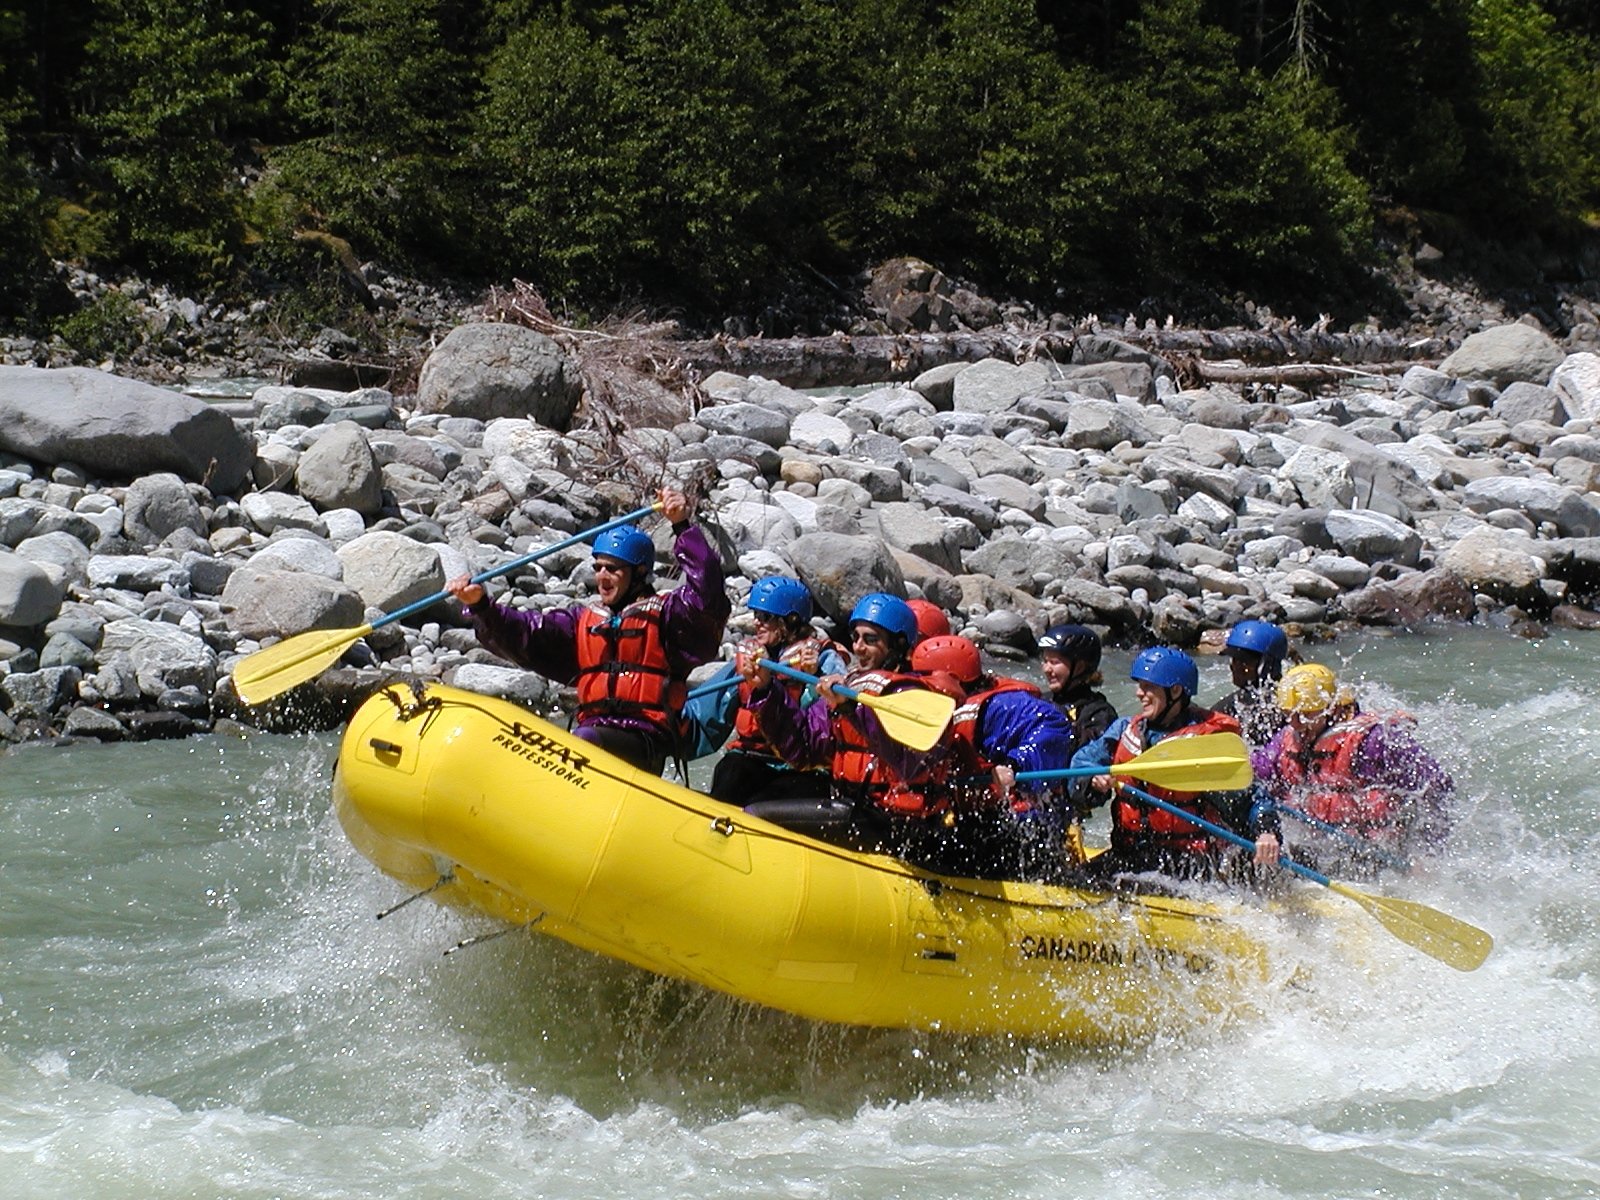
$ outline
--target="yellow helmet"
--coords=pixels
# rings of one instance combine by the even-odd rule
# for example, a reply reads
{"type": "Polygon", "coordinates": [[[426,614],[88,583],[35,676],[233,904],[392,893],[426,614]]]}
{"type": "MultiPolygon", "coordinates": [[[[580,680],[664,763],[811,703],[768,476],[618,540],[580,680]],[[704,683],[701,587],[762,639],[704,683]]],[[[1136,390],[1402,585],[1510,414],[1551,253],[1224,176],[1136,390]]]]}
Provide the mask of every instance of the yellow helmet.
{"type": "Polygon", "coordinates": [[[1333,671],[1322,664],[1308,663],[1293,667],[1285,673],[1277,685],[1276,700],[1280,708],[1292,713],[1313,714],[1322,712],[1341,703],[1348,703],[1349,689],[1341,689],[1333,671]]]}

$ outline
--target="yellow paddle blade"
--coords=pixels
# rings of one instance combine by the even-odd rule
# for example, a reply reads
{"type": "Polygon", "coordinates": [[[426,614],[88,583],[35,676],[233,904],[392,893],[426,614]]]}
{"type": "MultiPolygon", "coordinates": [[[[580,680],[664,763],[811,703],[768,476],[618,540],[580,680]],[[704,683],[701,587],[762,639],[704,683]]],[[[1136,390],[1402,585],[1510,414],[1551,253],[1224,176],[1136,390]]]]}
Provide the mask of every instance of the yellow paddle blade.
{"type": "Polygon", "coordinates": [[[1183,791],[1238,790],[1248,787],[1253,779],[1247,748],[1239,734],[1215,733],[1191,737],[1174,737],[1163,740],[1135,758],[1108,768],[1112,775],[1130,777],[1183,791]]]}
{"type": "Polygon", "coordinates": [[[1370,894],[1336,881],[1329,881],[1330,889],[1358,903],[1396,937],[1426,954],[1458,970],[1471,972],[1483,963],[1493,946],[1493,939],[1487,932],[1420,903],[1370,894]]]}
{"type": "Polygon", "coordinates": [[[313,630],[290,638],[245,657],[233,671],[234,690],[247,705],[259,705],[318,675],[338,660],[349,646],[373,630],[371,623],[359,627],[334,630],[313,630]]]}
{"type": "Polygon", "coordinates": [[[874,710],[886,734],[914,750],[927,751],[937,743],[947,727],[956,706],[952,697],[933,691],[914,689],[882,695],[859,694],[858,702],[874,710]]]}

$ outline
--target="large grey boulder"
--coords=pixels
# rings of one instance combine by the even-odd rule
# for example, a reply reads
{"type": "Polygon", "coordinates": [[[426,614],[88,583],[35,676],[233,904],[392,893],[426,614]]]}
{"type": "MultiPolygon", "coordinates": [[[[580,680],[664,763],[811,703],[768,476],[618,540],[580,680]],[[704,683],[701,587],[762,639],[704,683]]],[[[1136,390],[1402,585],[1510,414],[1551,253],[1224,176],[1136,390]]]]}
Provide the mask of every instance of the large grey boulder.
{"type": "Polygon", "coordinates": [[[541,675],[523,669],[484,663],[465,663],[455,668],[446,678],[452,686],[480,694],[502,698],[529,708],[538,708],[549,702],[551,687],[541,675]]]}
{"type": "Polygon", "coordinates": [[[342,547],[336,552],[343,565],[345,583],[354,588],[368,607],[390,612],[443,589],[445,578],[438,554],[429,546],[397,532],[372,530],[342,547]]]}
{"type": "Polygon", "coordinates": [[[1410,566],[1417,564],[1423,544],[1420,533],[1396,519],[1381,512],[1369,510],[1334,510],[1329,512],[1326,521],[1327,532],[1339,549],[1348,555],[1369,563],[1388,561],[1410,566]]]}
{"type": "Polygon", "coordinates": [[[1048,371],[1044,363],[1035,361],[1019,365],[996,359],[983,359],[955,375],[952,386],[952,402],[955,411],[993,414],[1014,409],[1022,395],[1039,390],[1048,382],[1048,371]]]}
{"type": "Polygon", "coordinates": [[[778,550],[802,535],[800,524],[784,507],[774,503],[765,503],[757,499],[744,499],[724,506],[718,510],[717,520],[739,552],[765,548],[778,550]]]}
{"type": "Polygon", "coordinates": [[[471,323],[454,328],[429,355],[420,373],[416,411],[485,420],[504,417],[526,417],[552,429],[566,430],[582,392],[582,378],[579,368],[550,337],[520,326],[495,323],[471,323]]]}
{"type": "Polygon", "coordinates": [[[1535,523],[1550,522],[1565,537],[1588,537],[1600,535],[1600,510],[1570,489],[1552,480],[1511,477],[1507,476],[1478,480],[1468,484],[1462,493],[1465,504],[1474,511],[1484,513],[1505,508],[1521,511],[1535,523]]]}
{"type": "Polygon", "coordinates": [[[1005,585],[1037,596],[1047,583],[1073,575],[1081,563],[1071,543],[1028,539],[1012,534],[1003,534],[993,537],[962,556],[965,573],[986,575],[1005,585]]]}
{"type": "Polygon", "coordinates": [[[1561,399],[1569,416],[1594,420],[1600,417],[1600,355],[1586,351],[1570,355],[1553,373],[1550,380],[1550,387],[1561,399]]]}
{"type": "Polygon", "coordinates": [[[1540,584],[1545,575],[1545,563],[1531,552],[1532,541],[1526,537],[1486,525],[1462,538],[1440,556],[1438,566],[1457,575],[1479,592],[1487,594],[1507,603],[1530,604],[1540,599],[1540,584]]]}
{"type": "Polygon", "coordinates": [[[879,538],[828,532],[819,532],[801,537],[785,548],[798,576],[810,589],[819,609],[836,619],[843,620],[863,595],[875,591],[904,596],[905,592],[904,576],[888,546],[879,538]]]}
{"type": "Polygon", "coordinates": [[[15,548],[18,555],[42,566],[59,568],[68,587],[88,583],[87,566],[92,553],[81,541],[64,531],[54,531],[49,533],[23,539],[15,548]]]}
{"type": "Polygon", "coordinates": [[[52,369],[0,365],[0,448],[34,460],[52,464],[71,462],[112,478],[134,478],[169,470],[221,493],[232,492],[244,481],[254,462],[254,446],[225,412],[192,397],[87,368],[52,369]]]}
{"type": "Polygon", "coordinates": [[[88,559],[85,568],[89,583],[94,587],[115,588],[147,593],[159,590],[164,586],[181,587],[188,582],[187,572],[179,562],[166,558],[142,555],[93,555],[88,559]]]}
{"type": "Polygon", "coordinates": [[[301,497],[279,492],[258,492],[248,494],[241,499],[240,508],[250,524],[268,536],[282,529],[299,529],[321,536],[327,535],[326,525],[310,502],[301,497]]]}
{"type": "Polygon", "coordinates": [[[337,581],[342,580],[344,568],[334,548],[320,538],[297,536],[288,536],[273,541],[256,552],[249,560],[251,565],[259,569],[289,570],[318,575],[337,581]]]}
{"type": "Polygon", "coordinates": [[[315,629],[337,629],[361,625],[364,611],[361,598],[351,587],[323,576],[297,571],[260,568],[248,563],[232,572],[221,598],[228,626],[243,636],[256,639],[288,636],[315,629]]]}
{"type": "Polygon", "coordinates": [[[1109,450],[1124,441],[1143,442],[1140,430],[1130,415],[1115,402],[1093,399],[1081,399],[1072,404],[1066,431],[1060,440],[1063,446],[1073,449],[1109,450]]]}
{"type": "Polygon", "coordinates": [[[1510,384],[1492,404],[1493,415],[1513,427],[1528,420],[1560,425],[1568,418],[1560,396],[1552,388],[1531,382],[1520,381],[1510,384]]]}
{"type": "Polygon", "coordinates": [[[1466,338],[1461,346],[1440,364],[1439,371],[1458,379],[1485,379],[1501,388],[1518,381],[1545,384],[1566,356],[1560,345],[1543,332],[1529,325],[1515,323],[1481,331],[1466,338]]]}
{"type": "Polygon", "coordinates": [[[64,577],[54,574],[35,561],[10,552],[0,551],[0,627],[18,627],[27,628],[42,625],[55,618],[60,609],[65,592],[64,577]]]}
{"type": "Polygon", "coordinates": [[[138,546],[153,546],[181,527],[203,536],[207,533],[207,524],[199,504],[178,475],[167,471],[135,479],[127,488],[123,506],[123,533],[138,546]]]}
{"type": "Polygon", "coordinates": [[[295,475],[296,490],[319,511],[348,508],[370,517],[376,515],[382,508],[382,476],[365,430],[353,421],[342,421],[333,425],[300,456],[295,475]]]}
{"type": "Polygon", "coordinates": [[[792,418],[782,410],[744,402],[737,402],[702,409],[695,417],[695,422],[714,434],[724,434],[757,440],[774,447],[782,447],[788,438],[792,418]]]}
{"type": "Polygon", "coordinates": [[[961,571],[961,551],[953,523],[918,505],[907,502],[891,502],[876,507],[875,512],[883,539],[891,546],[908,552],[951,574],[961,571]]]}
{"type": "Polygon", "coordinates": [[[109,622],[103,630],[100,651],[102,658],[125,652],[133,665],[140,691],[146,697],[155,698],[170,689],[192,685],[208,696],[217,680],[217,656],[204,640],[168,622],[121,619],[109,622]]]}
{"type": "Polygon", "coordinates": [[[75,701],[82,671],[75,667],[53,667],[30,672],[0,676],[0,711],[6,712],[12,720],[27,720],[48,721],[52,715],[61,712],[75,701]]]}

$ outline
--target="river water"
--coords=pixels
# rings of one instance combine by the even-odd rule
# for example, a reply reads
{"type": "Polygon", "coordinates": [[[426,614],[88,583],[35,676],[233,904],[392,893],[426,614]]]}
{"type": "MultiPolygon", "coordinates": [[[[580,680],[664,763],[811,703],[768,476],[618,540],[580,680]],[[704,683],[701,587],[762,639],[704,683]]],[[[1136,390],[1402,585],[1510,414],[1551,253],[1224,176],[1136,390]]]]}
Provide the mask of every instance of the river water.
{"type": "MultiPolygon", "coordinates": [[[[1562,634],[1535,643],[1484,630],[1338,642],[1322,655],[1363,683],[1365,696],[1407,708],[1462,783],[1461,830],[1446,861],[1393,889],[1492,931],[1498,945],[1482,969],[1462,975],[1393,940],[1376,924],[1364,955],[1327,954],[1308,984],[1272,993],[1256,1018],[1104,1051],[808,1025],[592,958],[524,932],[441,954],[487,925],[419,903],[374,922],[402,893],[349,848],[327,810],[331,737],[210,738],[153,745],[15,750],[0,761],[0,1188],[7,1200],[149,1197],[1020,1197],[1225,1197],[1556,1198],[1600,1196],[1600,881],[1600,709],[1594,702],[1594,639],[1562,634]]],[[[1221,694],[1223,664],[1210,662],[1203,694],[1221,694]]]]}

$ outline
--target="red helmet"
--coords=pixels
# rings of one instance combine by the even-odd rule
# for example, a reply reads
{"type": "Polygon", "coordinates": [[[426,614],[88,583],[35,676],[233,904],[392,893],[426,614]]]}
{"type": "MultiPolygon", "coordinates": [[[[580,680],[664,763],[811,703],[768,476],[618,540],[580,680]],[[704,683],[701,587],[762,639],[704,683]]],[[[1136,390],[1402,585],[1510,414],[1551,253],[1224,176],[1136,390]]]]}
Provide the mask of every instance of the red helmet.
{"type": "Polygon", "coordinates": [[[945,671],[964,685],[969,685],[979,679],[982,673],[979,648],[971,640],[961,636],[946,635],[931,637],[919,642],[913,651],[910,662],[913,670],[921,672],[945,671]]]}
{"type": "Polygon", "coordinates": [[[920,639],[949,636],[953,632],[948,617],[942,609],[928,600],[918,598],[907,601],[908,606],[914,611],[920,639]]]}

